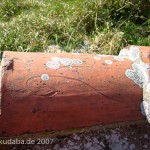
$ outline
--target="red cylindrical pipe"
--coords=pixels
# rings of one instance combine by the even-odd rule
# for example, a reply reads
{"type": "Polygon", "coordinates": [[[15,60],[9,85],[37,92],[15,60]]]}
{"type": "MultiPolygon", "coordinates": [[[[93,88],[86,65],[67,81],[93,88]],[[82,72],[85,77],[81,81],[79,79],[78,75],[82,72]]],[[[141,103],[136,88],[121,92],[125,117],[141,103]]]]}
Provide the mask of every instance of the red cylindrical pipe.
{"type": "MultiPolygon", "coordinates": [[[[35,53],[15,52],[5,51],[3,55],[1,77],[1,104],[0,127],[0,136],[10,136],[34,133],[38,133],[46,131],[71,129],[74,128],[98,125],[103,125],[121,122],[144,120],[144,118],[141,113],[140,104],[143,98],[143,89],[132,80],[126,76],[126,71],[132,67],[133,62],[129,59],[121,57],[117,58],[114,56],[87,54],[79,54],[63,53],[59,54],[55,53],[35,53]]],[[[142,51],[142,56],[147,62],[147,58],[144,57],[145,51],[142,51]]]]}

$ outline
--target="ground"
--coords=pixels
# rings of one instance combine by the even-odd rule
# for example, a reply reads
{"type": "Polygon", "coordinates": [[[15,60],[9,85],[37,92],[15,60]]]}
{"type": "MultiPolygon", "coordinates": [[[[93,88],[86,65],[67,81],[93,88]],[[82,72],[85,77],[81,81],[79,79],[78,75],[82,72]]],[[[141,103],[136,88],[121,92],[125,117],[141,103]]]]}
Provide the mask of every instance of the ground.
{"type": "Polygon", "coordinates": [[[71,135],[58,137],[53,137],[49,138],[51,142],[50,143],[50,144],[43,145],[39,144],[29,145],[10,145],[5,149],[16,150],[66,150],[146,150],[150,149],[150,126],[147,122],[146,124],[135,124],[123,126],[119,126],[114,128],[104,128],[101,130],[91,131],[87,132],[77,133],[71,135]]]}

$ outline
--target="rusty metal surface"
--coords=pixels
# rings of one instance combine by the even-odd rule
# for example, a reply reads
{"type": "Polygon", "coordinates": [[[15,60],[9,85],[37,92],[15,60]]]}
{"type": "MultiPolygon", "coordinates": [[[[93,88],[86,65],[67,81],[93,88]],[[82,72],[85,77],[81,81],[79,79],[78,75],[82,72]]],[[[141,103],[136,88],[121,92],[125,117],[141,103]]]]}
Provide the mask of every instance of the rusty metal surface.
{"type": "MultiPolygon", "coordinates": [[[[2,69],[2,89],[1,108],[2,110],[0,118],[0,136],[16,136],[24,134],[38,133],[46,131],[64,130],[68,129],[92,126],[99,125],[103,125],[122,122],[144,120],[145,118],[141,115],[140,105],[143,95],[143,89],[136,84],[125,75],[125,71],[131,67],[132,61],[127,59],[120,61],[114,59],[114,56],[107,56],[91,54],[75,54],[63,53],[59,54],[35,53],[13,52],[6,51],[3,56],[2,69]]],[[[147,52],[147,48],[142,48],[142,56],[147,52]]],[[[147,62],[147,58],[145,56],[143,60],[147,62]]]]}

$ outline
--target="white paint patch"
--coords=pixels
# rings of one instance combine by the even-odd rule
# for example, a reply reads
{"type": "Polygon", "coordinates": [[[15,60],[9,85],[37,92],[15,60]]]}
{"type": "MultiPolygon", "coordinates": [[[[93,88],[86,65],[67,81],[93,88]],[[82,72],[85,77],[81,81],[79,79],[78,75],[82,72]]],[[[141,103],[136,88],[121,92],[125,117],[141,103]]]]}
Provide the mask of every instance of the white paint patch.
{"type": "Polygon", "coordinates": [[[149,93],[150,93],[150,83],[147,84],[146,92],[149,93]]]}
{"type": "Polygon", "coordinates": [[[149,106],[147,102],[146,101],[142,101],[141,104],[141,111],[144,116],[147,116],[149,113],[149,106]]]}
{"type": "Polygon", "coordinates": [[[54,61],[59,61],[57,62],[61,61],[61,58],[59,57],[51,57],[51,60],[54,61]]]}
{"type": "Polygon", "coordinates": [[[96,60],[101,60],[101,59],[100,55],[95,55],[93,58],[96,60]]]}
{"type": "Polygon", "coordinates": [[[145,64],[143,63],[139,64],[137,63],[133,63],[132,66],[133,69],[127,69],[125,73],[126,76],[131,79],[138,85],[139,85],[139,87],[143,88],[148,82],[148,75],[146,71],[145,64]]]}
{"type": "Polygon", "coordinates": [[[110,60],[105,60],[105,63],[110,65],[110,64],[114,63],[110,60]]]}
{"type": "Polygon", "coordinates": [[[46,64],[46,66],[52,69],[56,69],[55,70],[59,69],[60,65],[61,64],[57,61],[48,61],[46,64]]]}
{"type": "Polygon", "coordinates": [[[42,74],[41,77],[42,80],[49,80],[49,75],[47,74],[42,74]]]}
{"type": "Polygon", "coordinates": [[[78,59],[73,59],[73,64],[78,65],[82,64],[83,63],[82,60],[78,59]]]}
{"type": "Polygon", "coordinates": [[[62,65],[66,66],[70,66],[70,68],[73,64],[74,63],[72,59],[68,58],[62,58],[60,62],[62,65]]]}

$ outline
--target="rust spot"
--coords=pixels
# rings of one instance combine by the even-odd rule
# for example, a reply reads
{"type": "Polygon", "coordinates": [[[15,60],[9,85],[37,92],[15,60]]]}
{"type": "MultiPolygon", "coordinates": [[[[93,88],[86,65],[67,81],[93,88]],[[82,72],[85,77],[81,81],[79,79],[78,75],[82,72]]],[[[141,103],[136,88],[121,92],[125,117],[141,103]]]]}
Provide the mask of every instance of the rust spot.
{"type": "Polygon", "coordinates": [[[33,107],[32,113],[36,113],[38,111],[34,108],[33,107]]]}
{"type": "Polygon", "coordinates": [[[13,70],[13,59],[5,59],[4,62],[4,66],[3,64],[4,70],[4,71],[9,70],[13,70]]]}

